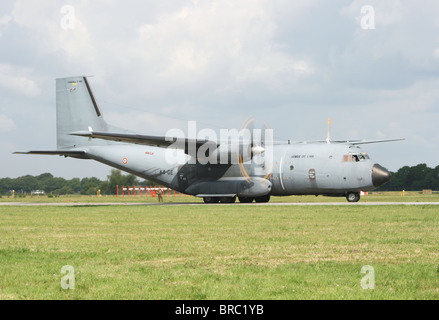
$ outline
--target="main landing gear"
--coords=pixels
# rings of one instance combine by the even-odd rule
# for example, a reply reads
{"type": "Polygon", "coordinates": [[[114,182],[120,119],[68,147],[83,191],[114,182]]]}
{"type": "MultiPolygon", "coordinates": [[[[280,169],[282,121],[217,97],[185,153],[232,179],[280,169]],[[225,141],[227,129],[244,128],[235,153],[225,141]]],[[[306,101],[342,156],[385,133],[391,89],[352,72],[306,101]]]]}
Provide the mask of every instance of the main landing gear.
{"type": "MultiPolygon", "coordinates": [[[[203,199],[205,204],[220,203],[235,203],[236,199],[236,195],[235,197],[204,197],[203,199]]],[[[257,203],[268,203],[270,199],[270,195],[264,195],[266,196],[256,197],[238,197],[240,203],[251,203],[254,201],[257,203]]]]}
{"type": "Polygon", "coordinates": [[[217,203],[235,203],[236,199],[236,196],[232,197],[203,197],[204,203],[208,204],[217,203]]]}
{"type": "Polygon", "coordinates": [[[270,195],[264,195],[266,196],[256,197],[239,197],[239,201],[242,203],[251,203],[254,201],[257,203],[268,203],[270,199],[270,195]]]}

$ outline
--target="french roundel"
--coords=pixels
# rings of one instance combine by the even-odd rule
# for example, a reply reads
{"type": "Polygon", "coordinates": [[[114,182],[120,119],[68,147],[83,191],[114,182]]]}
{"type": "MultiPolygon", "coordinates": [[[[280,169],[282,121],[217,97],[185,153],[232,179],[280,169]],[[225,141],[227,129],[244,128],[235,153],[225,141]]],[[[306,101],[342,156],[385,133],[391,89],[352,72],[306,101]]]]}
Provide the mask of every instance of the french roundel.
{"type": "Polygon", "coordinates": [[[128,160],[127,158],[123,158],[122,162],[124,163],[122,164],[127,164],[128,160]]]}

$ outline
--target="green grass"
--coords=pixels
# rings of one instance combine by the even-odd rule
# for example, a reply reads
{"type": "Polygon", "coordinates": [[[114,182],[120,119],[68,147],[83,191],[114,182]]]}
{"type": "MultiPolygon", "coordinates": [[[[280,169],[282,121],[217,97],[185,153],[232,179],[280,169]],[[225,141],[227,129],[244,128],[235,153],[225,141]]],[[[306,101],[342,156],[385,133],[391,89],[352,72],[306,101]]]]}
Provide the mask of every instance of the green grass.
{"type": "Polygon", "coordinates": [[[276,206],[272,207],[248,206],[176,206],[24,207],[0,207],[0,299],[439,299],[439,210],[437,206],[348,206],[306,207],[276,206]],[[61,268],[66,265],[74,266],[75,275],[75,290],[61,289],[61,268]],[[364,290],[361,286],[361,267],[371,265],[375,271],[375,290],[364,290]]]}
{"type": "MultiPolygon", "coordinates": [[[[95,196],[74,195],[52,196],[54,197],[42,196],[31,196],[29,195],[21,197],[17,196],[13,198],[10,196],[4,196],[0,199],[0,203],[4,202],[45,203],[97,203],[150,203],[158,202],[157,197],[146,196],[143,192],[142,196],[135,195],[121,197],[103,195],[100,197],[95,196]]],[[[423,195],[421,192],[412,191],[403,193],[401,192],[371,192],[369,195],[361,197],[360,202],[439,202],[439,193],[434,193],[430,195],[423,195]]],[[[285,203],[292,203],[337,202],[346,202],[345,197],[305,196],[286,196],[284,197],[271,197],[270,202],[285,203]]],[[[176,194],[175,198],[172,192],[170,197],[165,191],[164,202],[178,203],[197,202],[202,203],[204,199],[196,197],[176,194]]]]}

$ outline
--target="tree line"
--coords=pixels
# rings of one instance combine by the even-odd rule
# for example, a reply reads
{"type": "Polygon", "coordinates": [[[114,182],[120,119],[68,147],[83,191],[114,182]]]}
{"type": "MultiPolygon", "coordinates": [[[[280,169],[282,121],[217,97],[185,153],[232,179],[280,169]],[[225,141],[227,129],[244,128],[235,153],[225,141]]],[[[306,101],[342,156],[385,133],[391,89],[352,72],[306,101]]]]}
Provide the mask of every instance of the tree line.
{"type": "MultiPolygon", "coordinates": [[[[44,190],[46,194],[53,194],[57,195],[74,194],[92,195],[97,193],[101,189],[101,194],[114,195],[117,191],[117,185],[122,186],[132,186],[139,185],[146,186],[155,185],[155,183],[145,180],[140,181],[137,177],[131,174],[125,175],[119,170],[113,169],[107,177],[107,180],[103,181],[95,177],[78,179],[80,178],[75,178],[68,180],[58,177],[54,177],[51,173],[46,173],[36,176],[28,175],[16,178],[4,178],[0,179],[0,194],[10,194],[13,189],[16,194],[29,194],[33,191],[38,190],[44,190]]],[[[377,189],[379,191],[399,191],[403,190],[410,191],[419,191],[426,189],[439,190],[439,165],[432,169],[425,164],[420,164],[411,167],[407,166],[402,167],[396,172],[392,172],[392,179],[386,184],[377,189]]]]}
{"type": "Polygon", "coordinates": [[[390,181],[379,188],[378,191],[399,191],[403,190],[410,191],[420,191],[424,189],[429,189],[437,191],[439,190],[439,165],[432,169],[425,164],[419,164],[415,166],[405,166],[401,168],[396,172],[392,172],[392,177],[390,181]]]}
{"type": "Polygon", "coordinates": [[[0,194],[6,195],[11,193],[12,189],[17,194],[31,194],[31,191],[42,190],[47,194],[61,195],[72,194],[96,195],[99,189],[101,194],[105,194],[109,195],[116,194],[117,190],[117,185],[122,186],[129,186],[140,185],[145,186],[154,184],[147,180],[140,180],[133,174],[125,175],[119,170],[113,169],[107,177],[107,180],[103,181],[95,177],[87,178],[73,178],[69,180],[58,177],[54,177],[51,173],[46,173],[36,176],[28,175],[16,178],[4,178],[0,179],[0,194]]]}

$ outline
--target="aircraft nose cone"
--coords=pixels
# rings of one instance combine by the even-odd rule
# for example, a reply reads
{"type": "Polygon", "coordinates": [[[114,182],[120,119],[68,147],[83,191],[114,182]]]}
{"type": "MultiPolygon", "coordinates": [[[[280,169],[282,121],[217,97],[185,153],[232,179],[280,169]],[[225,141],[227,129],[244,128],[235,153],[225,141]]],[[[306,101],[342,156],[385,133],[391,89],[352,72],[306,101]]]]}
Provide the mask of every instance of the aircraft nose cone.
{"type": "Polygon", "coordinates": [[[391,177],[391,173],[385,168],[378,164],[374,164],[373,168],[372,169],[372,182],[375,187],[378,187],[390,181],[391,177]]]}

